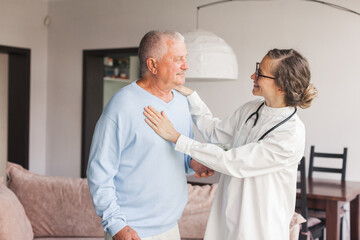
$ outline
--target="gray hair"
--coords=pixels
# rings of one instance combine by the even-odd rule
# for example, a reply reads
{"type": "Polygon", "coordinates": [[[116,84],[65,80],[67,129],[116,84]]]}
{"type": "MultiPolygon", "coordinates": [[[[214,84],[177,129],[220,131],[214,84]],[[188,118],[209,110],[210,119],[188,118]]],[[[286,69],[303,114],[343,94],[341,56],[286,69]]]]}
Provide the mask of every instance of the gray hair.
{"type": "Polygon", "coordinates": [[[298,106],[304,109],[310,107],[312,101],[316,97],[318,92],[314,85],[310,83],[311,74],[308,61],[298,52],[292,49],[273,49],[268,52],[266,56],[270,57],[271,59],[276,60],[274,64],[271,68],[271,74],[275,76],[275,81],[278,86],[285,92],[285,102],[287,106],[291,106],[295,107],[298,106]]]}
{"type": "Polygon", "coordinates": [[[179,33],[175,31],[162,31],[154,30],[145,34],[140,43],[139,48],[138,54],[140,62],[140,68],[142,77],[148,70],[147,63],[148,58],[154,58],[159,61],[167,51],[167,47],[166,40],[170,40],[180,42],[184,42],[184,37],[179,33]]]}

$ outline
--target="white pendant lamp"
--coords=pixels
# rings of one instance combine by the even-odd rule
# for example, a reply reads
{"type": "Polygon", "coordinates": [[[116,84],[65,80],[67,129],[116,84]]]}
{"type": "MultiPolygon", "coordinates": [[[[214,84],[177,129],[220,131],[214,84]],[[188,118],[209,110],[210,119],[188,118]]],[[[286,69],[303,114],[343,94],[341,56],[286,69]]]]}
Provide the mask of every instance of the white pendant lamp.
{"type": "Polygon", "coordinates": [[[236,80],[238,77],[238,65],[236,55],[230,46],[221,38],[210,32],[201,30],[197,30],[189,32],[183,34],[187,48],[188,54],[187,59],[189,68],[186,72],[186,78],[190,81],[203,81],[236,80]]]}
{"type": "MultiPolygon", "coordinates": [[[[237,80],[238,76],[238,67],[237,58],[232,48],[221,38],[210,32],[198,29],[185,33],[183,33],[188,53],[187,60],[189,68],[186,72],[186,79],[189,81],[212,81],[233,80],[237,80]]],[[[198,13],[200,8],[228,1],[220,1],[213,3],[204,5],[197,7],[197,20],[198,18],[198,13]]],[[[198,27],[198,20],[197,25],[198,27]]]]}

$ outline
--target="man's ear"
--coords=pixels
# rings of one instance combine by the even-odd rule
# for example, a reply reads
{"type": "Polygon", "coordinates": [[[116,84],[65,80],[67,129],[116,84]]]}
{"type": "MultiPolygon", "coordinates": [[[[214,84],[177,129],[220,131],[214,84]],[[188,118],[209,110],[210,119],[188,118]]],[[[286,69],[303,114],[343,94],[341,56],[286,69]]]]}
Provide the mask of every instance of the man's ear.
{"type": "Polygon", "coordinates": [[[157,74],[157,63],[156,59],[152,58],[148,58],[147,61],[147,66],[149,70],[152,74],[157,74]]]}

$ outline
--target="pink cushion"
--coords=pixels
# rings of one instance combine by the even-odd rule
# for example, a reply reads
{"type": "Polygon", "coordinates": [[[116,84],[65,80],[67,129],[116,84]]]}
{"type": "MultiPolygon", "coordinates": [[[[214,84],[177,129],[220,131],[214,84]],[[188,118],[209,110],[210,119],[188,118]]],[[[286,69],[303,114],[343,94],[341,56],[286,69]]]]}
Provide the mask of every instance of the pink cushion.
{"type": "Polygon", "coordinates": [[[0,178],[0,239],[9,240],[32,240],[34,235],[33,234],[32,228],[28,218],[26,215],[23,207],[14,193],[5,186],[2,182],[2,178],[0,178]]]}
{"type": "Polygon", "coordinates": [[[8,163],[7,168],[7,172],[9,179],[8,186],[16,195],[24,207],[26,213],[31,223],[35,237],[47,237],[51,236],[66,237],[70,236],[73,237],[103,237],[103,230],[101,226],[101,220],[96,214],[90,196],[87,180],[79,178],[54,177],[36,174],[23,169],[19,164],[8,163]]]}
{"type": "Polygon", "coordinates": [[[104,237],[94,237],[78,238],[79,237],[74,238],[70,237],[66,237],[62,238],[63,237],[58,238],[60,237],[48,238],[44,238],[40,237],[42,238],[34,238],[34,240],[104,240],[104,237]]]}
{"type": "Polygon", "coordinates": [[[189,193],[188,198],[188,202],[185,208],[182,216],[178,223],[179,224],[180,234],[182,238],[203,238],[205,231],[210,210],[214,197],[218,184],[199,186],[195,186],[188,184],[188,191],[189,193]]]}
{"type": "Polygon", "coordinates": [[[307,221],[308,228],[309,228],[316,225],[317,223],[318,225],[321,221],[320,219],[312,217],[309,217],[307,221]]]}

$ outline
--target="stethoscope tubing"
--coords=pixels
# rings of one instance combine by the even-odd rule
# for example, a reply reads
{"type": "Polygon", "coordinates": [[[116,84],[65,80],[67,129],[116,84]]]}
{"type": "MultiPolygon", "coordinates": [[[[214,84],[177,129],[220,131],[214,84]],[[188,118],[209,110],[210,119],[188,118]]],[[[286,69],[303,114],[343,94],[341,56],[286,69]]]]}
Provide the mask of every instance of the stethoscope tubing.
{"type": "MultiPolygon", "coordinates": [[[[264,133],[258,140],[259,141],[260,141],[271,132],[286,122],[294,116],[297,111],[297,110],[296,106],[295,109],[293,113],[285,119],[283,120],[279,123],[274,126],[264,133]]],[[[245,122],[245,124],[247,123],[249,119],[251,119],[255,114],[255,120],[253,126],[254,127],[257,123],[259,117],[259,113],[258,113],[261,108],[265,103],[264,101],[257,109],[256,111],[249,116],[245,122]]]]}

